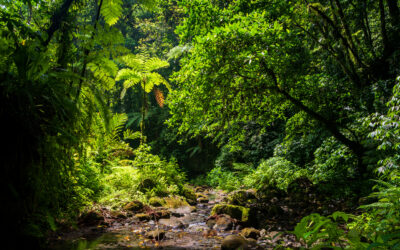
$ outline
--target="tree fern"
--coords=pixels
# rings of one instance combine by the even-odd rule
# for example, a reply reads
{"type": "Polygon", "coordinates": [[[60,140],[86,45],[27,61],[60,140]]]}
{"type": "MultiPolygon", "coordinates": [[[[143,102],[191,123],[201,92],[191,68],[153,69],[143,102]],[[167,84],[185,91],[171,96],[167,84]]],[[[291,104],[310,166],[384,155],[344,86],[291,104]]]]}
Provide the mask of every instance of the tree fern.
{"type": "Polygon", "coordinates": [[[113,25],[118,21],[122,14],[122,0],[103,0],[102,8],[101,9],[101,13],[104,18],[105,22],[109,25],[113,25]]]}

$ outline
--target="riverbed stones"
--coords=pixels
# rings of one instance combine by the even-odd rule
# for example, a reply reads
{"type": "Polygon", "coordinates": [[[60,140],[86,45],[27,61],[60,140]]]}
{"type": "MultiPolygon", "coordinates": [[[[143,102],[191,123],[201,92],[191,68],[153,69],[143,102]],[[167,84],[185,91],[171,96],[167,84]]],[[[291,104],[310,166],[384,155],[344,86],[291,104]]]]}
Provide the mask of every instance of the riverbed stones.
{"type": "Polygon", "coordinates": [[[258,239],[260,236],[260,231],[254,228],[244,228],[243,230],[242,228],[240,235],[241,235],[246,238],[258,239]]]}
{"type": "Polygon", "coordinates": [[[134,201],[127,203],[124,207],[124,209],[135,213],[142,212],[144,208],[144,204],[142,202],[138,201],[134,201]]]}
{"type": "Polygon", "coordinates": [[[158,240],[158,241],[161,240],[165,238],[165,233],[167,233],[163,230],[158,229],[150,231],[145,234],[146,238],[158,240]]]}
{"type": "Polygon", "coordinates": [[[239,235],[229,235],[223,239],[221,246],[221,250],[227,250],[244,249],[248,249],[247,243],[246,239],[239,235]]]}

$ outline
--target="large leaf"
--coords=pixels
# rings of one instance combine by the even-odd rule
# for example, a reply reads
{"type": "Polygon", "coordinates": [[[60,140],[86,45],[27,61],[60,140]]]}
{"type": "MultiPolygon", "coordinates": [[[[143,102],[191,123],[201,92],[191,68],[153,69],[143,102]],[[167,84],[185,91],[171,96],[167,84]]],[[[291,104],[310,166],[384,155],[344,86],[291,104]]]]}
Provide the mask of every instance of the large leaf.
{"type": "Polygon", "coordinates": [[[115,24],[118,21],[122,14],[122,0],[103,0],[102,9],[101,8],[101,13],[104,18],[105,22],[110,25],[110,26],[115,24]]]}

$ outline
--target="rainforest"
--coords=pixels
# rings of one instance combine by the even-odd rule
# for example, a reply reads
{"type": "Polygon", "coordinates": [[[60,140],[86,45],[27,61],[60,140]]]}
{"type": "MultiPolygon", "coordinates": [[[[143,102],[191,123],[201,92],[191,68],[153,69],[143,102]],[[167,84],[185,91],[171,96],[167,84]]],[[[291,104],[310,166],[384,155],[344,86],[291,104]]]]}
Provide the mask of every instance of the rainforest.
{"type": "Polygon", "coordinates": [[[400,0],[48,0],[0,0],[0,117],[3,129],[0,169],[3,249],[400,249],[400,0]]]}

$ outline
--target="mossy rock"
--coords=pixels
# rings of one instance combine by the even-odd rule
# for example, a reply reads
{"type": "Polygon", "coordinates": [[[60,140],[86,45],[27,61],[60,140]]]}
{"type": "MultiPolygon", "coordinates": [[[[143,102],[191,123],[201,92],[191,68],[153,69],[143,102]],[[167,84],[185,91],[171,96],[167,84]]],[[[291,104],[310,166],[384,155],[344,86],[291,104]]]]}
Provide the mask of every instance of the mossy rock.
{"type": "Polygon", "coordinates": [[[134,201],[127,203],[124,207],[124,209],[132,212],[136,212],[135,213],[143,211],[144,208],[144,204],[142,202],[138,201],[134,201]]]}
{"type": "Polygon", "coordinates": [[[245,206],[256,202],[256,190],[249,189],[251,190],[240,190],[232,192],[227,198],[227,202],[230,204],[235,205],[245,206]]]}
{"type": "Polygon", "coordinates": [[[244,249],[248,249],[248,245],[246,239],[239,235],[230,235],[226,237],[225,237],[222,242],[221,247],[222,250],[227,250],[244,249]]]}
{"type": "Polygon", "coordinates": [[[240,234],[244,237],[247,238],[251,238],[256,239],[260,237],[260,231],[254,228],[246,228],[242,229],[240,234]]]}
{"type": "Polygon", "coordinates": [[[208,203],[209,201],[209,199],[205,197],[200,197],[196,200],[200,203],[208,203]]]}
{"type": "Polygon", "coordinates": [[[195,193],[191,188],[184,186],[181,191],[180,193],[186,200],[190,205],[192,205],[196,204],[196,200],[197,198],[195,193]]]}
{"type": "Polygon", "coordinates": [[[92,210],[82,214],[79,219],[78,222],[80,225],[91,226],[102,224],[104,222],[104,218],[102,214],[101,213],[97,211],[92,210]]]}
{"type": "Polygon", "coordinates": [[[149,199],[149,204],[152,206],[156,207],[160,207],[166,204],[166,203],[162,198],[158,197],[153,197],[149,199]]]}
{"type": "Polygon", "coordinates": [[[227,204],[218,204],[213,207],[213,208],[211,212],[211,216],[215,215],[226,214],[233,218],[243,222],[248,222],[249,220],[250,208],[248,208],[240,206],[227,204]]]}
{"type": "Polygon", "coordinates": [[[151,220],[151,216],[149,214],[141,213],[140,214],[136,214],[135,217],[139,219],[141,221],[149,221],[151,220]]]}

